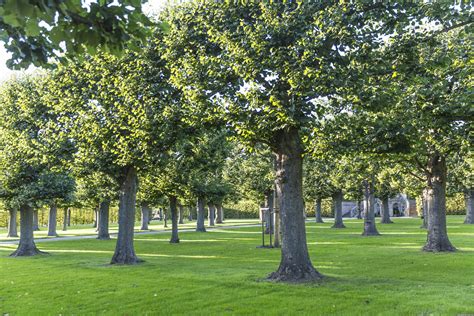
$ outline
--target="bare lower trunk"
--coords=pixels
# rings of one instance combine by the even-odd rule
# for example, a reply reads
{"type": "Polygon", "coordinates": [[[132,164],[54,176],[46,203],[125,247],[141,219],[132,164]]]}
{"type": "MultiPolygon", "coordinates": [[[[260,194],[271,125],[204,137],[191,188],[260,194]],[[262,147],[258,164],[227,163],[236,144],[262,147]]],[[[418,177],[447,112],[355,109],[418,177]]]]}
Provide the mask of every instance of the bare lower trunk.
{"type": "Polygon", "coordinates": [[[342,208],[342,203],[343,195],[342,190],[337,190],[332,196],[332,201],[334,212],[334,224],[331,228],[346,228],[344,224],[343,225],[342,208]]]}
{"type": "Polygon", "coordinates": [[[221,203],[216,203],[216,223],[218,224],[222,224],[223,222],[223,208],[221,203]]]}
{"type": "Polygon", "coordinates": [[[150,209],[147,203],[143,202],[141,205],[141,230],[148,230],[149,217],[150,209]]]}
{"type": "Polygon", "coordinates": [[[208,225],[212,227],[213,226],[215,226],[215,205],[212,203],[208,203],[208,225]]]}
{"type": "Polygon", "coordinates": [[[376,236],[380,235],[376,228],[375,217],[375,205],[374,186],[374,182],[373,177],[370,181],[368,180],[364,180],[364,202],[365,206],[364,219],[364,230],[362,234],[364,236],[376,236]]]}
{"type": "Polygon", "coordinates": [[[108,240],[110,239],[109,228],[109,216],[110,202],[106,200],[100,203],[99,207],[98,228],[98,235],[97,239],[102,240],[108,240]]]}
{"type": "Polygon", "coordinates": [[[316,200],[315,207],[315,215],[316,223],[324,223],[323,218],[322,220],[321,209],[321,198],[319,198],[316,200]]]}
{"type": "Polygon", "coordinates": [[[357,219],[362,219],[361,211],[362,209],[362,201],[358,200],[357,203],[357,219]]]}
{"type": "Polygon", "coordinates": [[[23,204],[20,208],[20,239],[18,247],[10,256],[14,257],[23,256],[32,256],[44,253],[38,250],[36,246],[34,241],[33,228],[33,215],[34,211],[31,207],[23,204]]]}
{"type": "Polygon", "coordinates": [[[178,224],[184,224],[184,208],[180,203],[178,206],[178,224]]]}
{"type": "Polygon", "coordinates": [[[94,215],[93,228],[97,228],[96,229],[97,232],[98,218],[98,208],[95,208],[94,211],[94,215]]]}
{"type": "MultiPolygon", "coordinates": [[[[281,225],[280,211],[279,213],[280,207],[280,200],[278,195],[277,186],[276,184],[277,180],[275,180],[274,191],[274,216],[273,220],[274,224],[274,240],[273,245],[276,249],[281,247],[281,231],[280,229],[281,225]]],[[[277,170],[277,166],[278,166],[277,162],[275,160],[275,171],[277,170]]]]}
{"type": "Polygon", "coordinates": [[[134,235],[135,211],[137,186],[137,174],[134,167],[127,167],[124,171],[124,178],[120,188],[119,215],[119,227],[116,247],[115,252],[111,261],[111,264],[135,264],[141,261],[136,255],[135,253],[133,241],[134,235]]]}
{"type": "Polygon", "coordinates": [[[39,222],[38,211],[36,208],[33,212],[33,230],[36,231],[40,231],[39,226],[39,222]]]}
{"type": "Polygon", "coordinates": [[[63,226],[62,230],[65,231],[67,231],[67,222],[68,212],[68,208],[65,208],[63,211],[63,226]]]}
{"type": "Polygon", "coordinates": [[[203,197],[198,197],[197,202],[197,222],[196,231],[199,232],[206,232],[205,225],[205,201],[203,197]]]}
{"type": "Polygon", "coordinates": [[[163,224],[164,228],[165,228],[169,227],[167,225],[168,215],[168,211],[166,208],[163,212],[163,224]]]}
{"type": "Polygon", "coordinates": [[[422,193],[422,217],[423,221],[421,226],[420,227],[420,228],[427,229],[427,210],[429,209],[428,202],[428,190],[429,189],[425,188],[422,193]]]}
{"type": "Polygon", "coordinates": [[[71,226],[71,210],[72,209],[68,208],[67,224],[67,226],[71,226]]]}
{"type": "Polygon", "coordinates": [[[465,224],[474,224],[474,189],[470,189],[465,192],[466,216],[464,223],[465,224]]]}
{"type": "Polygon", "coordinates": [[[450,242],[447,234],[446,219],[446,172],[447,174],[445,158],[438,154],[436,154],[429,158],[427,172],[428,170],[428,190],[427,194],[428,206],[427,216],[428,230],[427,241],[423,249],[424,251],[433,252],[449,252],[457,250],[450,242]]]}
{"type": "Polygon", "coordinates": [[[54,236],[54,237],[58,236],[56,231],[57,221],[57,208],[56,204],[53,203],[50,207],[48,225],[48,236],[54,236]]]}
{"type": "Polygon", "coordinates": [[[163,219],[163,211],[161,207],[159,210],[159,213],[160,221],[163,221],[164,217],[163,219]]]}
{"type": "Polygon", "coordinates": [[[389,201],[388,197],[384,197],[382,201],[382,213],[381,224],[390,224],[394,222],[390,219],[389,206],[389,201]]]}
{"type": "Polygon", "coordinates": [[[188,220],[191,221],[193,220],[192,211],[193,213],[193,207],[191,206],[189,206],[188,211],[189,209],[188,220]]]}
{"type": "Polygon", "coordinates": [[[267,234],[274,233],[273,213],[274,211],[274,194],[272,190],[266,197],[266,206],[267,210],[264,212],[265,218],[265,233],[267,234]]]}
{"type": "Polygon", "coordinates": [[[169,199],[171,216],[172,224],[172,234],[171,236],[170,243],[179,243],[178,230],[178,215],[177,204],[177,200],[176,196],[171,196],[169,199]]]}
{"type": "Polygon", "coordinates": [[[11,209],[10,208],[9,213],[8,232],[7,237],[18,237],[17,226],[17,210],[15,209],[11,209]]]}
{"type": "Polygon", "coordinates": [[[281,229],[282,233],[281,260],[278,270],[269,275],[270,280],[290,282],[301,282],[317,280],[323,277],[313,266],[310,259],[307,247],[304,214],[302,182],[302,149],[300,137],[297,129],[279,131],[277,134],[275,151],[277,156],[277,191],[280,201],[281,229]]]}

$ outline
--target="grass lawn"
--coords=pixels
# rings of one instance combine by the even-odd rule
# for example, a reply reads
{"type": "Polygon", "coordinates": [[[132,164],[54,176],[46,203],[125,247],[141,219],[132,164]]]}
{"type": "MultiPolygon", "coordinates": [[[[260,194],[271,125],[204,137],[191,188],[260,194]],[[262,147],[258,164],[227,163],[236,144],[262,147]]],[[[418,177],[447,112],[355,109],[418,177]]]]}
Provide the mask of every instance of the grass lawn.
{"type": "Polygon", "coordinates": [[[14,315],[103,314],[120,315],[165,314],[322,314],[369,315],[382,314],[437,315],[474,314],[474,226],[462,225],[463,217],[449,217],[448,230],[452,243],[460,250],[456,253],[446,254],[421,253],[420,249],[426,237],[418,219],[394,219],[395,224],[378,225],[381,237],[361,237],[362,222],[358,220],[346,221],[346,229],[338,230],[330,229],[331,223],[319,224],[310,223],[307,227],[309,248],[313,262],[319,271],[328,278],[320,284],[287,285],[261,281],[267,274],[278,267],[279,249],[257,249],[261,236],[257,227],[220,230],[203,233],[180,233],[182,244],[168,244],[169,234],[145,235],[136,236],[136,251],[146,262],[136,266],[108,266],[116,241],[81,240],[38,243],[39,248],[51,254],[30,258],[7,258],[15,245],[0,245],[0,313],[14,315]]]}

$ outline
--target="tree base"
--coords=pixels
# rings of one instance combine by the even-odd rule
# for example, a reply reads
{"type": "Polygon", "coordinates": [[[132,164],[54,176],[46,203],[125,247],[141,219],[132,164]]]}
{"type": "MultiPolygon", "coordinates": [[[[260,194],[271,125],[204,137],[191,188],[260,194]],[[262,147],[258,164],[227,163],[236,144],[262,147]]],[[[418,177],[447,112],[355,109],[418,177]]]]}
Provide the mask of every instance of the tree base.
{"type": "Polygon", "coordinates": [[[339,224],[335,224],[332,226],[331,227],[331,228],[340,229],[345,228],[347,227],[343,224],[341,223],[339,224]]]}
{"type": "Polygon", "coordinates": [[[223,224],[223,221],[216,221],[216,224],[223,224]]]}
{"type": "Polygon", "coordinates": [[[19,235],[17,234],[12,234],[10,235],[11,234],[7,235],[7,237],[11,237],[11,238],[15,237],[19,237],[19,235]]]}
{"type": "Polygon", "coordinates": [[[316,220],[316,223],[323,223],[325,222],[321,219],[322,220],[316,220]]]}
{"type": "Polygon", "coordinates": [[[52,233],[50,234],[49,232],[47,236],[50,237],[58,237],[60,236],[56,233],[52,233]]]}
{"type": "Polygon", "coordinates": [[[364,231],[362,234],[362,236],[378,236],[382,235],[376,230],[375,231],[371,230],[372,231],[364,231]]]}
{"type": "Polygon", "coordinates": [[[117,254],[119,255],[114,255],[110,263],[110,264],[127,265],[131,265],[138,264],[143,262],[145,261],[139,258],[135,255],[131,255],[117,254]]]}
{"type": "Polygon", "coordinates": [[[174,238],[170,239],[169,243],[180,243],[180,239],[178,238],[174,238]]]}
{"type": "Polygon", "coordinates": [[[196,228],[196,232],[206,232],[206,229],[204,228],[196,228]]]}
{"type": "Polygon", "coordinates": [[[427,242],[427,245],[426,243],[424,247],[423,245],[422,251],[427,252],[455,252],[457,249],[448,241],[449,242],[439,243],[427,242]]]}
{"type": "Polygon", "coordinates": [[[319,280],[323,279],[323,275],[318,272],[311,264],[304,264],[298,265],[294,264],[292,265],[280,265],[279,269],[275,272],[271,273],[267,278],[267,280],[276,282],[299,283],[319,281],[319,280]]]}
{"type": "Polygon", "coordinates": [[[46,252],[41,251],[35,246],[25,247],[19,246],[17,250],[16,250],[8,256],[12,257],[31,256],[49,254],[46,252]]]}
{"type": "Polygon", "coordinates": [[[111,239],[110,235],[106,235],[108,236],[99,236],[95,239],[102,240],[111,240],[111,239]]]}
{"type": "Polygon", "coordinates": [[[393,224],[394,222],[390,220],[386,220],[384,221],[380,221],[380,224],[393,224]]]}

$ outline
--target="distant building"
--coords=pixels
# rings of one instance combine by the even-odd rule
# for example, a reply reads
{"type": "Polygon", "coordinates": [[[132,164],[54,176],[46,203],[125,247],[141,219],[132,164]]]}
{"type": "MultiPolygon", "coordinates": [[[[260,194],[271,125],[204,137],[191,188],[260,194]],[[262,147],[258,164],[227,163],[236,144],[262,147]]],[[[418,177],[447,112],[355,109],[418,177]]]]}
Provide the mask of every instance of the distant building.
{"type": "MultiPolygon", "coordinates": [[[[405,216],[414,217],[418,216],[416,209],[416,200],[410,198],[405,194],[398,194],[396,197],[389,199],[389,212],[391,217],[405,216]]],[[[342,201],[342,209],[343,217],[357,217],[359,212],[359,208],[356,201],[342,201]]],[[[382,209],[382,201],[376,197],[375,215],[380,217],[382,209]]],[[[360,210],[362,216],[364,212],[363,207],[363,203],[361,201],[360,206],[360,210]]]]}

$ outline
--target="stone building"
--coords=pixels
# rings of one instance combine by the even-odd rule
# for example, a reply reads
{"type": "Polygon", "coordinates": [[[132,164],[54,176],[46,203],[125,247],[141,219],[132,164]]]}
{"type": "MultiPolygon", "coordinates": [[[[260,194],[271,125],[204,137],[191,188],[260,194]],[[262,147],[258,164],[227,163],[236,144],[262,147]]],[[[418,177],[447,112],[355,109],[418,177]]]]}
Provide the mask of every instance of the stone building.
{"type": "MultiPolygon", "coordinates": [[[[393,198],[389,199],[389,208],[390,216],[393,217],[405,216],[414,217],[418,216],[416,208],[416,200],[409,197],[405,194],[399,194],[393,198]]],[[[359,210],[357,201],[342,201],[342,209],[343,217],[357,217],[359,210]]],[[[380,216],[382,209],[382,202],[380,199],[376,198],[375,212],[376,216],[380,216]]],[[[361,214],[363,214],[363,204],[361,201],[360,206],[361,214]]]]}

